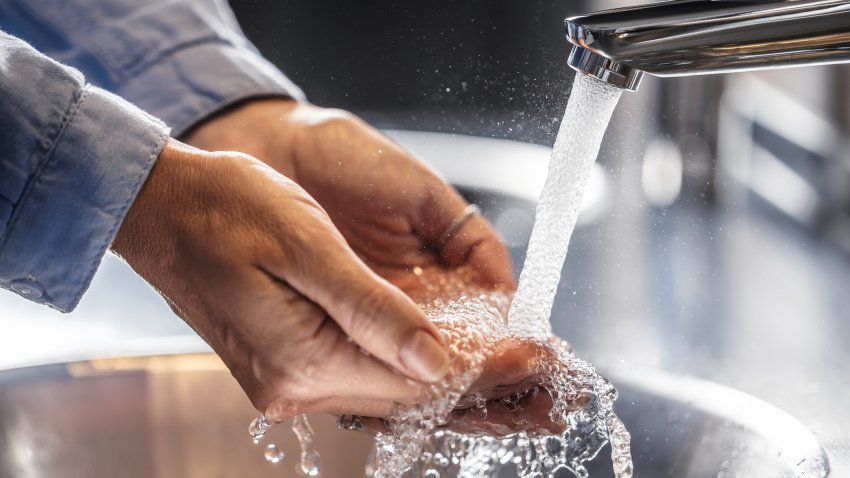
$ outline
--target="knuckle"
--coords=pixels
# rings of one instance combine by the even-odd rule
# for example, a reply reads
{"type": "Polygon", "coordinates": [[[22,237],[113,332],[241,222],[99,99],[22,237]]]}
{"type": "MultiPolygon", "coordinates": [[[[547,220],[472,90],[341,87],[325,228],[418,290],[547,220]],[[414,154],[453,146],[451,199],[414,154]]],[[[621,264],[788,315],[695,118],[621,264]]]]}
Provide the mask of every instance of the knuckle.
{"type": "Polygon", "coordinates": [[[328,108],[323,110],[321,115],[324,121],[329,124],[342,125],[347,125],[359,121],[358,117],[349,111],[335,108],[328,108]]]}
{"type": "Polygon", "coordinates": [[[318,110],[314,113],[307,125],[312,130],[319,130],[323,132],[340,133],[349,131],[353,128],[360,127],[361,121],[357,116],[347,111],[339,109],[330,108],[318,110]]]}
{"type": "Polygon", "coordinates": [[[298,116],[299,121],[308,128],[315,129],[335,127],[345,127],[357,123],[361,120],[354,114],[344,110],[335,108],[320,108],[312,105],[301,109],[302,114],[298,116]]]}

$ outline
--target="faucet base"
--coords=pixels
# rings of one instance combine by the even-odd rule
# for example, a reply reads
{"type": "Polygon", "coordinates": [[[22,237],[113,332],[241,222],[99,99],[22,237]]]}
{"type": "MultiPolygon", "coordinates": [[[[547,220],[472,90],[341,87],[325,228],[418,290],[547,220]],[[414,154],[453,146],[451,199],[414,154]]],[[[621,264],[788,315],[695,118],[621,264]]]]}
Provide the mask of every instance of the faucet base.
{"type": "Polygon", "coordinates": [[[568,59],[569,66],[580,73],[593,77],[599,80],[620,88],[631,91],[636,91],[640,84],[643,77],[643,72],[626,65],[604,57],[580,46],[574,45],[568,59]]]}

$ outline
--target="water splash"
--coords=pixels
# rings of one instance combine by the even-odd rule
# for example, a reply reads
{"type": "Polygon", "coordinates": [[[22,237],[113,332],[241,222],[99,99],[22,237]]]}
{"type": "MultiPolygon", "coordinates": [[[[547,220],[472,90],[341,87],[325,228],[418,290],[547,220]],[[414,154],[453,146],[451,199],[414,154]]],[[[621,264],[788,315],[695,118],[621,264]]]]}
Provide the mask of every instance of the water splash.
{"type": "Polygon", "coordinates": [[[617,393],[609,381],[599,375],[590,364],[576,357],[570,347],[563,341],[554,342],[518,335],[510,331],[504,320],[510,296],[488,293],[433,301],[422,307],[448,340],[453,363],[449,379],[431,386],[426,399],[414,406],[400,407],[388,421],[392,433],[377,435],[375,461],[370,467],[375,478],[404,477],[468,477],[497,476],[503,470],[513,470],[522,478],[550,477],[568,471],[579,477],[587,476],[585,464],[594,458],[608,442],[617,450],[614,473],[620,478],[631,477],[631,460],[628,454],[628,434],[612,410],[617,393]],[[503,438],[460,434],[447,429],[458,413],[457,408],[462,400],[470,405],[469,409],[480,418],[479,410],[494,405],[480,394],[463,395],[481,373],[485,364],[498,350],[498,344],[506,342],[533,344],[541,353],[533,360],[532,375],[539,378],[538,386],[502,398],[496,403],[510,414],[515,428],[526,431],[503,438]],[[540,392],[548,394],[552,402],[549,416],[552,422],[565,424],[565,432],[558,434],[534,427],[525,410],[540,392]]]}
{"type": "MultiPolygon", "coordinates": [[[[248,429],[249,435],[255,445],[259,445],[272,425],[273,424],[269,423],[264,415],[260,415],[250,423],[248,429]]],[[[282,461],[284,457],[284,453],[274,444],[268,444],[265,449],[263,454],[266,461],[272,464],[276,464],[282,461]]]]}
{"type": "MultiPolygon", "coordinates": [[[[576,76],[566,111],[552,152],[547,179],[537,206],[535,221],[517,291],[509,313],[509,324],[512,331],[543,339],[551,335],[550,316],[571,236],[576,224],[585,189],[609,122],[623,90],[580,74],[576,76]]],[[[611,443],[615,477],[629,477],[633,474],[630,450],[630,437],[622,423],[613,412],[613,398],[602,396],[608,438],[611,443]]]]}
{"type": "MultiPolygon", "coordinates": [[[[547,181],[538,204],[537,215],[516,298],[505,294],[471,291],[467,280],[448,282],[443,278],[435,282],[432,296],[416,299],[448,343],[453,367],[445,380],[428,386],[423,400],[415,405],[401,406],[385,421],[392,433],[377,434],[375,452],[365,473],[376,478],[418,477],[467,477],[496,476],[502,469],[514,470],[522,478],[555,477],[567,471],[580,478],[588,476],[585,464],[610,442],[616,478],[631,478],[630,436],[612,408],[618,393],[590,364],[576,357],[565,341],[551,341],[550,315],[561,272],[586,185],[608,123],[619,98],[620,90],[580,75],[577,79],[553,150],[547,181]],[[536,387],[505,397],[497,403],[512,415],[513,430],[526,430],[504,438],[466,435],[447,430],[463,398],[481,421],[488,417],[488,401],[481,395],[464,396],[496,351],[495,344],[507,340],[534,344],[541,354],[533,360],[534,375],[542,378],[536,387]],[[564,433],[557,434],[533,428],[522,407],[536,393],[548,393],[552,403],[549,415],[552,422],[566,424],[564,433]]],[[[296,418],[292,426],[302,445],[302,472],[318,475],[318,456],[312,446],[312,433],[305,419],[296,418]]],[[[268,425],[260,416],[251,433],[255,440],[261,439],[268,425]]],[[[428,279],[419,267],[411,273],[427,284],[428,279]]]]}
{"type": "Polygon", "coordinates": [[[314,433],[307,419],[306,415],[299,415],[293,418],[292,425],[292,430],[298,439],[301,449],[300,462],[299,466],[300,472],[306,475],[315,477],[320,475],[320,456],[315,448],[314,441],[314,433]]]}
{"type": "MultiPolygon", "coordinates": [[[[297,469],[302,474],[313,477],[320,476],[320,456],[314,445],[314,433],[309,423],[306,415],[298,415],[292,419],[292,430],[299,442],[301,450],[300,459],[297,469]]],[[[249,434],[254,444],[259,444],[272,426],[264,415],[260,415],[251,422],[248,429],[249,434]]],[[[269,463],[276,464],[283,460],[285,454],[274,444],[268,444],[264,451],[264,457],[269,463]]]]}
{"type": "MultiPolygon", "coordinates": [[[[584,464],[595,457],[603,446],[610,441],[615,477],[629,478],[633,475],[629,434],[613,410],[617,390],[589,364],[577,358],[564,343],[553,345],[548,342],[551,335],[550,315],[572,232],[575,226],[586,186],[606,129],[621,94],[621,90],[578,74],[552,154],[547,180],[537,207],[536,219],[518,289],[507,314],[507,328],[503,327],[505,315],[498,296],[484,294],[472,299],[463,295],[453,301],[435,300],[423,309],[443,332],[455,362],[448,379],[431,387],[426,401],[413,407],[402,407],[389,421],[393,434],[378,435],[374,471],[375,478],[403,476],[493,476],[506,466],[515,467],[520,477],[550,477],[567,470],[580,478],[588,475],[584,464]],[[494,342],[510,336],[536,341],[540,348],[554,350],[555,358],[540,360],[538,374],[545,379],[541,385],[550,395],[553,403],[549,416],[555,422],[567,422],[566,432],[551,437],[520,433],[508,439],[466,436],[437,428],[447,424],[461,397],[480,373],[494,342]]],[[[474,410],[486,417],[480,398],[473,396],[474,410]]],[[[508,410],[516,406],[516,400],[509,399],[501,404],[508,410]]],[[[515,425],[521,426],[523,418],[520,412],[515,425]]]]}
{"type": "Polygon", "coordinates": [[[266,432],[270,429],[272,425],[268,423],[264,415],[260,415],[260,416],[256,418],[250,423],[248,431],[254,443],[257,444],[262,440],[266,432]]]}
{"type": "MultiPolygon", "coordinates": [[[[498,329],[505,331],[504,318],[510,300],[509,296],[501,294],[483,294],[478,296],[455,295],[453,300],[437,299],[423,306],[425,313],[438,327],[448,345],[452,365],[448,378],[428,387],[424,399],[419,403],[409,406],[400,406],[387,421],[392,433],[378,434],[376,438],[375,478],[398,477],[419,460],[424,449],[434,447],[432,431],[449,423],[453,411],[465,393],[482,371],[492,345],[489,339],[498,335],[494,331],[498,329]]],[[[436,471],[460,463],[460,450],[443,449],[428,452],[436,466],[432,469],[436,471]]],[[[462,280],[454,284],[441,284],[439,288],[459,290],[465,288],[462,280]]],[[[446,446],[454,446],[456,441],[445,441],[446,446]]]]}

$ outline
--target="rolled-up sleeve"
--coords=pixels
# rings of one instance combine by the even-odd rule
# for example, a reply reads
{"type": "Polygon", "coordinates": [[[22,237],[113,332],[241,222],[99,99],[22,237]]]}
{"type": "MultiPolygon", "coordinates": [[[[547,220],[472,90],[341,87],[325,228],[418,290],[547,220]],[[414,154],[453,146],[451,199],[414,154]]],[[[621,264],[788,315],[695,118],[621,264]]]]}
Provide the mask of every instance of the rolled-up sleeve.
{"type": "Polygon", "coordinates": [[[262,57],[241,31],[225,0],[0,0],[0,26],[31,42],[41,51],[84,72],[92,83],[114,92],[162,119],[173,128],[173,135],[177,138],[199,121],[228,106],[253,97],[283,96],[301,99],[304,95],[284,74],[262,57]]]}
{"type": "Polygon", "coordinates": [[[164,123],[111,93],[87,84],[80,72],[49,59],[21,40],[0,32],[0,287],[12,290],[29,299],[66,311],[73,309],[88,286],[100,261],[168,138],[168,129],[164,123]]]}

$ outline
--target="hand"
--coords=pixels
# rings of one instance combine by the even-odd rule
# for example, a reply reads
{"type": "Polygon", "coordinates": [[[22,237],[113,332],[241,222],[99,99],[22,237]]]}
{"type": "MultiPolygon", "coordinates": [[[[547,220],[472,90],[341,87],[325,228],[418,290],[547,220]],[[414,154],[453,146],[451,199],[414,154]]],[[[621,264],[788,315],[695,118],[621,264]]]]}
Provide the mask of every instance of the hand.
{"type": "Polygon", "coordinates": [[[198,332],[223,360],[256,407],[272,420],[282,420],[295,414],[319,411],[384,416],[390,413],[395,402],[409,402],[420,395],[420,385],[413,380],[436,381],[448,370],[447,356],[437,330],[405,294],[372,272],[351,250],[322,208],[298,185],[253,158],[237,153],[205,153],[172,140],[168,143],[124,221],[113,245],[113,249],[165,297],[175,312],[198,332]]]}
{"type": "Polygon", "coordinates": [[[437,244],[439,238],[468,205],[455,190],[409,153],[349,113],[321,108],[289,100],[271,99],[248,102],[204,122],[186,137],[187,142],[203,149],[241,151],[255,156],[304,187],[325,209],[354,251],[378,274],[412,295],[421,296],[423,283],[415,273],[451,273],[461,266],[473,271],[473,285],[490,289],[513,290],[514,282],[506,250],[491,226],[483,219],[477,216],[468,221],[443,244],[437,244]]]}
{"type": "MultiPolygon", "coordinates": [[[[376,272],[421,302],[434,297],[428,285],[452,279],[461,271],[469,285],[476,288],[510,290],[515,287],[507,252],[492,227],[480,217],[474,217],[438,248],[436,242],[467,205],[459,194],[429,169],[397,145],[352,115],[338,110],[329,110],[289,100],[272,99],[251,101],[205,121],[186,136],[186,141],[204,149],[241,151],[254,155],[304,187],[326,210],[355,252],[376,272]]],[[[551,404],[547,392],[526,396],[524,411],[506,411],[497,404],[497,399],[512,393],[535,389],[536,378],[528,368],[539,351],[529,346],[507,341],[499,345],[503,351],[493,356],[471,392],[489,390],[488,418],[482,421],[473,413],[464,412],[469,404],[462,404],[451,427],[462,431],[501,434],[524,428],[559,430],[563,425],[550,423],[547,414],[551,404]],[[515,413],[525,413],[526,422],[515,423],[515,413]]],[[[381,419],[372,419],[366,425],[380,423],[381,419]]]]}

